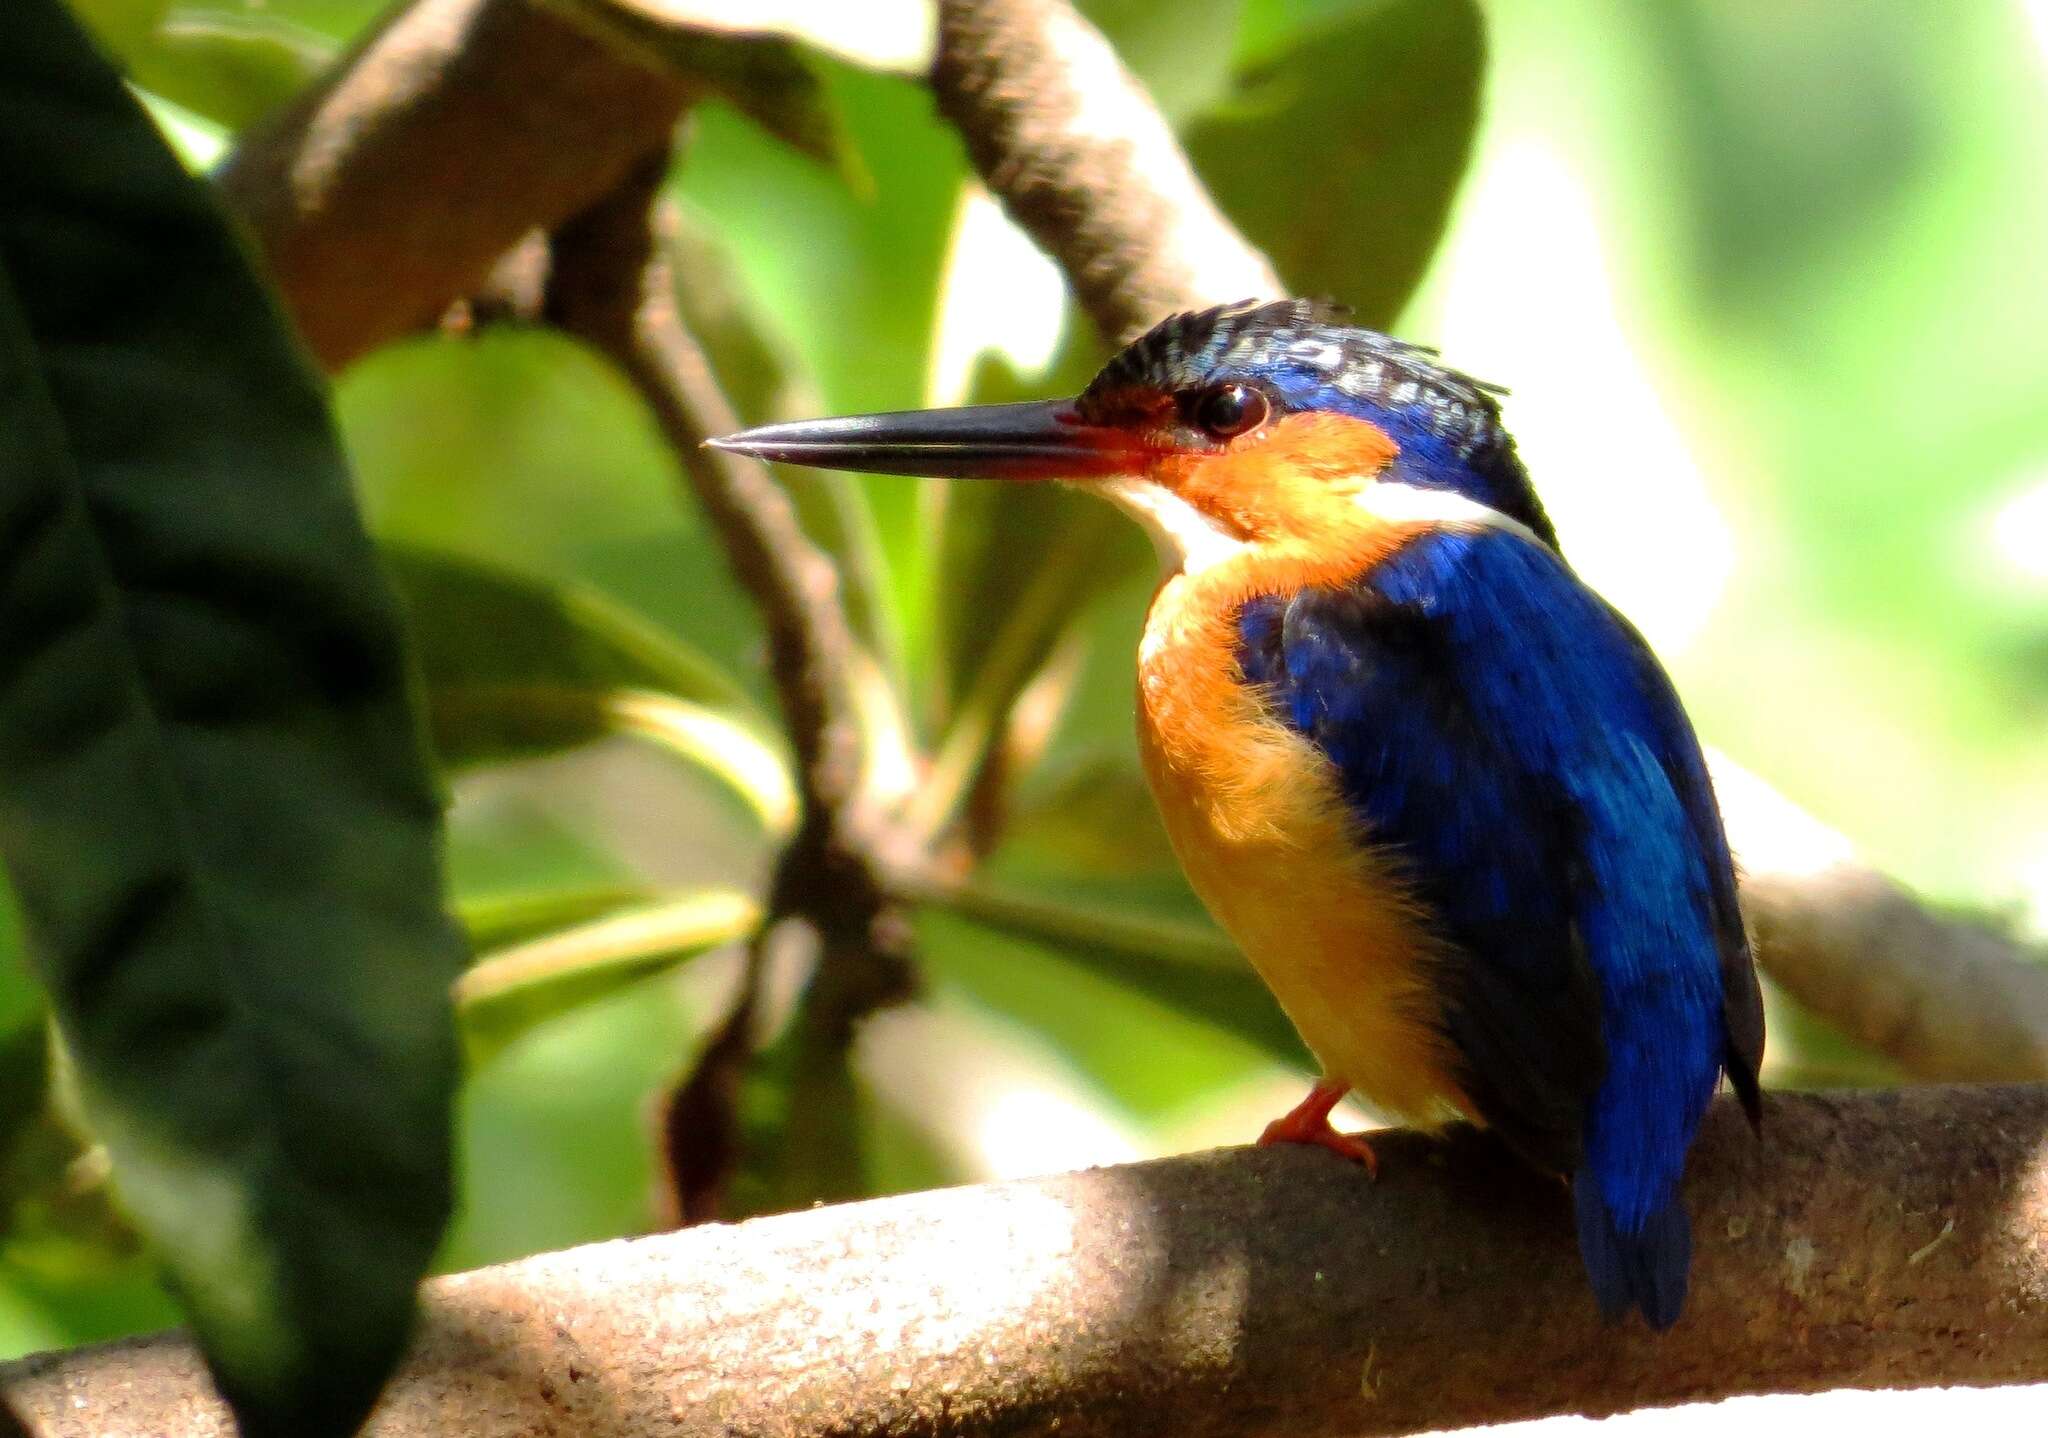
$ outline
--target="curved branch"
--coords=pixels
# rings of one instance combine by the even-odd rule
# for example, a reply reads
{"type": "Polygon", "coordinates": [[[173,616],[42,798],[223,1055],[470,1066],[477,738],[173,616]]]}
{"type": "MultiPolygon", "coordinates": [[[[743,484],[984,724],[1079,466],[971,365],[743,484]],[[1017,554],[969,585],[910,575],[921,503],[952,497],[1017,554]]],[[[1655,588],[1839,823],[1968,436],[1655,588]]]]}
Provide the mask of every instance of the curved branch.
{"type": "MultiPolygon", "coordinates": [[[[1238,234],[1203,191],[1155,108],[1066,0],[939,0],[940,27],[931,80],[941,109],[959,129],[984,183],[1060,265],[1099,330],[1113,338],[1175,311],[1283,290],[1263,258],[1238,234]]],[[[1935,915],[1882,874],[1855,861],[1846,842],[1746,775],[1739,786],[1755,802],[1726,803],[1732,766],[1716,764],[1732,843],[1749,871],[1743,899],[1758,936],[1760,963],[1787,991],[1917,1075],[1931,1078],[2048,1079],[2048,964],[1989,928],[1935,915]],[[1823,872],[1759,858],[1780,853],[1786,824],[1824,835],[1841,856],[1823,872]]]]}
{"type": "Polygon", "coordinates": [[[1105,336],[1126,339],[1200,295],[1202,303],[1282,295],[1283,284],[1263,257],[1239,237],[1209,198],[1166,122],[1099,32],[1062,0],[941,0],[931,82],[940,110],[960,131],[977,170],[1014,220],[1062,265],[1081,303],[1105,336]]]}
{"type": "Polygon", "coordinates": [[[683,82],[527,0],[419,0],[394,12],[309,91],[239,143],[218,174],[220,189],[251,229],[306,341],[325,367],[337,370],[378,344],[428,325],[455,300],[477,288],[501,257],[533,229],[550,229],[617,188],[640,159],[669,136],[689,96],[683,82]]]}
{"type": "MultiPolygon", "coordinates": [[[[1309,1149],[1228,1150],[1024,1182],[912,1195],[550,1255],[434,1282],[414,1352],[367,1431],[375,1438],[575,1432],[591,1438],[752,1434],[822,1435],[1283,1435],[1390,1434],[1567,1412],[1603,1413],[1730,1392],[2007,1382],[2048,1377],[2048,1088],[2032,1086],[1773,1098],[1760,1142],[1729,1103],[1709,1117],[1691,1190],[1698,1246],[1689,1314],[1670,1334],[1599,1322],[1579,1271],[1563,1190],[1526,1172],[1469,1131],[1440,1144],[1409,1133],[1382,1136],[1379,1182],[1309,1149]]],[[[39,1438],[224,1432],[224,1420],[183,1337],[169,1336],[26,1360],[0,1368],[0,1391],[39,1438]]]]}

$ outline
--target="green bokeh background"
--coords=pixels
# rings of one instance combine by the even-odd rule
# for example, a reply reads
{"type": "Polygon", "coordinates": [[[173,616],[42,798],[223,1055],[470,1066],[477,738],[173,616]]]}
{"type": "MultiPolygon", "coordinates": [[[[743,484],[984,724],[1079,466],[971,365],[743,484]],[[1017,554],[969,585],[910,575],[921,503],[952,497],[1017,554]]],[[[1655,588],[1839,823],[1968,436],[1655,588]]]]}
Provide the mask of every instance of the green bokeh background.
{"type": "MultiPolygon", "coordinates": [[[[1929,895],[2040,925],[2048,911],[2048,371],[2047,6],[2036,0],[1490,0],[1478,139],[1445,238],[1397,329],[1517,392],[1508,408],[1574,559],[1659,642],[1706,737],[1929,895]]],[[[717,660],[765,702],[760,631],[696,517],[675,503],[672,463],[637,401],[598,360],[547,334],[498,329],[394,345],[339,378],[335,400],[378,534],[597,590],[717,660]]],[[[735,278],[741,314],[778,368],[747,380],[794,410],[885,409],[959,397],[961,360],[993,348],[1025,379],[1052,362],[1041,268],[984,246],[978,286],[947,283],[967,173],[957,143],[912,82],[819,58],[846,152],[837,166],[797,155],[715,106],[698,116],[673,192],[735,278]]],[[[1290,1081],[1267,1043],[1047,947],[934,912],[919,919],[931,998],[873,1027],[860,1051],[873,1192],[1244,1138],[1290,1081]]],[[[463,1098],[464,1210],[443,1257],[451,1269],[645,1229],[651,1220],[648,1109],[718,1009],[733,957],[718,953],[562,1014],[478,1070],[463,1098]]],[[[757,887],[769,849],[715,784],[637,746],[615,740],[459,780],[451,830],[458,902],[584,885],[757,887]]],[[[1037,891],[1194,917],[1146,818],[1130,768],[1129,655],[1149,586],[1136,540],[1117,534],[1086,559],[1116,571],[1070,642],[1073,691],[1043,761],[1024,777],[994,875],[1037,891]]],[[[0,1352],[12,1353],[160,1326],[174,1314],[95,1197],[95,1177],[27,1118],[4,1171],[11,1217],[0,1245],[0,1352]]],[[[169,133],[202,166],[244,117],[370,23],[371,0],[76,0],[121,50],[146,57],[160,24],[245,26],[245,62],[202,71],[139,58],[169,133]]],[[[1103,0],[1085,5],[1196,141],[1216,116],[1294,98],[1233,83],[1235,69],[1370,29],[1374,0],[1103,0]]],[[[949,712],[940,500],[930,486],[876,479],[837,511],[870,561],[875,645],[927,725],[949,712]]],[[[1277,128],[1272,165],[1345,194],[1372,137],[1305,122],[1277,128]]],[[[1884,1068],[1794,1019],[1773,1043],[1778,1078],[1870,1079],[1884,1068]]],[[[0,966],[0,1014],[33,1013],[18,965],[0,966]]],[[[1325,50],[1340,99],[1353,56],[1325,50]]],[[[1422,82],[1413,124],[1427,131],[1435,102],[1422,82]]],[[[1239,216],[1255,232],[1287,216],[1239,216]]]]}

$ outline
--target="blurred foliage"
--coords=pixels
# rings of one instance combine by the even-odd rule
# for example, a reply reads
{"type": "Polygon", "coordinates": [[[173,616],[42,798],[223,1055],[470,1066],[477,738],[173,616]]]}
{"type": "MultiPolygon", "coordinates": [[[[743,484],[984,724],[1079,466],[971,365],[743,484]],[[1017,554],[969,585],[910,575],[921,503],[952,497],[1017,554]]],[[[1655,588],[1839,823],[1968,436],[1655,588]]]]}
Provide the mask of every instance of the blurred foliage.
{"type": "MultiPolygon", "coordinates": [[[[2048,119],[2048,26],[2039,4],[1748,0],[1094,0],[1084,5],[1159,96],[1221,200],[1302,289],[1325,291],[1518,392],[1508,409],[1577,563],[1662,646],[1706,735],[1930,892],[1992,906],[2048,889],[2048,387],[2048,293],[2030,279],[2048,238],[2048,194],[2034,180],[2048,119]]],[[[760,632],[638,401],[599,360],[545,332],[493,329],[399,343],[341,376],[335,399],[366,507],[409,597],[430,686],[568,689],[574,705],[434,713],[453,784],[452,896],[507,986],[471,1004],[461,1213],[441,1260],[456,1267],[645,1228],[658,1210],[653,1106],[721,1015],[736,975],[732,938],[774,850],[775,749],[760,632]],[[626,693],[714,717],[754,745],[672,744],[611,702],[626,693]]],[[[926,895],[915,922],[929,990],[912,1023],[877,1023],[839,1093],[862,1141],[831,1188],[873,1192],[1245,1137],[1293,1090],[1300,1050],[1268,998],[1229,958],[1178,877],[1134,768],[1129,658],[1152,581],[1143,543],[1073,495],[792,473],[806,526],[840,560],[850,611],[930,768],[904,777],[912,814],[975,871],[926,895]]],[[[1043,264],[972,225],[962,152],[913,81],[822,56],[804,59],[838,150],[823,162],[716,104],[694,116],[669,189],[684,214],[685,307],[747,419],[927,403],[961,354],[976,398],[1070,389],[1101,352],[1061,299],[1043,264]]],[[[374,0],[76,0],[204,156],[371,23],[374,0]]],[[[160,1322],[165,1311],[118,1245],[14,1222],[0,1258],[0,1344],[20,1348],[160,1322]]],[[[1771,1078],[1807,1082],[1892,1081],[1888,1068],[1775,999],[1771,1078]]],[[[36,1158],[22,1112],[12,1211],[50,1213],[77,1156],[36,1158]]],[[[753,1205],[802,1201],[757,1184],[753,1205]]]]}

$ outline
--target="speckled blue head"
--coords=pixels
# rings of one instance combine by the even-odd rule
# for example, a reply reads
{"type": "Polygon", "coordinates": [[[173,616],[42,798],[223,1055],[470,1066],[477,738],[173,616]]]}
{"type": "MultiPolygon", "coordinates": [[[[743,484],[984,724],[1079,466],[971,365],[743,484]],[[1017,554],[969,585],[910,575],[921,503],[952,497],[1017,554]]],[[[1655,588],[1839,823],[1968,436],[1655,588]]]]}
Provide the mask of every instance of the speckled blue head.
{"type": "Polygon", "coordinates": [[[1451,490],[1517,520],[1555,548],[1556,536],[1502,421],[1496,396],[1503,391],[1435,363],[1435,351],[1349,324],[1340,308],[1316,301],[1288,300],[1261,304],[1249,301],[1171,316],[1134,341],[1107,364],[1078,399],[1076,407],[1090,421],[1113,424],[1124,410],[1161,393],[1182,394],[1231,383],[1251,384],[1264,394],[1276,414],[1329,412],[1364,420],[1381,429],[1397,448],[1385,480],[1451,490]]]}

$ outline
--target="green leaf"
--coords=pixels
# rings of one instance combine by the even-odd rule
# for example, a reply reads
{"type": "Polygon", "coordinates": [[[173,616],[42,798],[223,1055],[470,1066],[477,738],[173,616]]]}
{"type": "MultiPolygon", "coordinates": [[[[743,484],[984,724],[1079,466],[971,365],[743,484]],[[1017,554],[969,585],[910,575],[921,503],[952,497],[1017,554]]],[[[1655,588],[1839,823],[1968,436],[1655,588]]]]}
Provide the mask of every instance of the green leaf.
{"type": "Polygon", "coordinates": [[[909,75],[920,73],[930,61],[929,17],[927,0],[868,0],[853,8],[838,0],[808,0],[765,7],[733,4],[731,0],[546,0],[616,30],[670,56],[687,56],[689,43],[752,41],[762,45],[796,42],[799,47],[837,56],[847,62],[909,75]]]}
{"type": "Polygon", "coordinates": [[[625,884],[596,884],[564,889],[498,894],[461,899],[456,911],[474,952],[483,953],[520,944],[648,902],[646,890],[625,884]]]}
{"type": "Polygon", "coordinates": [[[629,910],[483,956],[456,984],[456,1002],[470,1065],[479,1067],[538,1024],[693,956],[747,936],[760,921],[759,907],[751,897],[735,891],[712,890],[665,903],[629,910]]]}
{"type": "Polygon", "coordinates": [[[648,738],[711,772],[734,790],[771,831],[782,832],[793,824],[797,799],[785,760],[767,737],[773,731],[736,683],[690,647],[593,590],[569,582],[547,583],[453,555],[396,545],[386,547],[386,560],[399,589],[425,680],[434,745],[443,764],[452,769],[547,754],[620,732],[648,738]]]}
{"type": "MultiPolygon", "coordinates": [[[[871,1196],[868,1155],[871,1098],[858,1083],[852,1067],[851,1036],[839,1025],[824,1021],[819,1000],[821,977],[815,973],[801,1003],[778,1035],[753,1056],[738,1090],[737,1117],[741,1134],[738,1161],[718,1212],[724,1222],[824,1203],[847,1202],[871,1196]]],[[[687,1142],[688,1134],[673,1134],[672,1139],[687,1142]]]]}
{"type": "Polygon", "coordinates": [[[70,7],[89,29],[97,40],[109,48],[116,56],[126,60],[147,45],[169,5],[169,0],[70,0],[70,7]]]}
{"type": "Polygon", "coordinates": [[[1393,321],[1420,279],[1443,231],[1454,193],[1468,161],[1477,122],[1484,60],[1483,24],[1474,0],[1383,0],[1357,15],[1305,33],[1284,51],[1242,76],[1234,101],[1192,127],[1185,139],[1199,174],[1230,216],[1271,259],[1292,292],[1333,297],[1352,306],[1363,323],[1384,327],[1393,321]]]}
{"type": "Polygon", "coordinates": [[[145,88],[231,130],[243,129],[265,116],[305,86],[333,56],[336,48],[321,36],[268,14],[241,14],[179,9],[166,16],[150,41],[132,52],[132,77],[145,88]]]}
{"type": "Polygon", "coordinates": [[[1239,29],[1243,0],[1083,0],[1078,8],[1110,41],[1122,63],[1138,76],[1164,115],[1176,124],[1216,102],[1228,89],[1233,43],[1239,29]]]}
{"type": "Polygon", "coordinates": [[[360,522],[319,387],[206,190],[187,175],[58,0],[16,0],[0,56],[0,167],[12,187],[0,219],[0,532],[8,544],[0,620],[9,658],[0,681],[0,846],[20,896],[24,932],[73,1063],[83,1111],[111,1154],[120,1194],[159,1253],[245,1434],[344,1434],[361,1418],[401,1348],[422,1274],[449,1212],[450,1100],[457,1070],[448,988],[462,964],[461,940],[440,908],[439,813],[411,707],[397,611],[360,522]]]}
{"type": "Polygon", "coordinates": [[[935,881],[917,886],[914,897],[983,926],[1042,943],[1082,967],[1244,1039],[1285,1063],[1300,1065],[1306,1061],[1301,1041],[1275,1000],[1227,937],[1213,926],[1148,915],[1131,909],[1089,905],[965,881],[935,881]]]}

